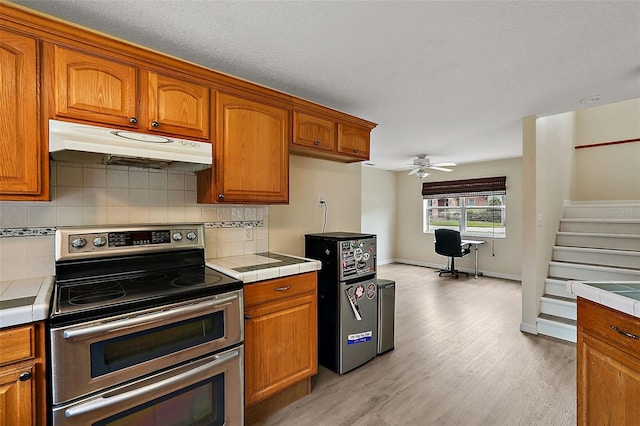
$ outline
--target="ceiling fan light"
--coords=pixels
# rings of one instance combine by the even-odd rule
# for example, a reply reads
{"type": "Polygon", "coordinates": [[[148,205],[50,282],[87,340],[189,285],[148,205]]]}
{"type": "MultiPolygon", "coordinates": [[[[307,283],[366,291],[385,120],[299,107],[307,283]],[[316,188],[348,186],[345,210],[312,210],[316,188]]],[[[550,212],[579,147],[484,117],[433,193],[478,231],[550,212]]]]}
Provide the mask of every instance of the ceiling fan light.
{"type": "Polygon", "coordinates": [[[430,174],[425,171],[425,170],[420,169],[415,173],[420,179],[424,178],[430,174]]]}

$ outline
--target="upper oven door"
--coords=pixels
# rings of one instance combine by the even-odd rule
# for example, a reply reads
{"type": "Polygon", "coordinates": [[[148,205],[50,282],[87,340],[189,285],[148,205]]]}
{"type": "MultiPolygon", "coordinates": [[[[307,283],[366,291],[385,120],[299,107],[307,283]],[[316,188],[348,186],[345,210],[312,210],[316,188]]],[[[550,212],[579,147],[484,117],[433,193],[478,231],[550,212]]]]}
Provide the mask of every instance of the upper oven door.
{"type": "Polygon", "coordinates": [[[122,315],[75,325],[51,329],[51,350],[52,400],[53,406],[133,379],[236,344],[243,340],[243,292],[239,290],[214,296],[146,310],[138,313],[122,315]]]}

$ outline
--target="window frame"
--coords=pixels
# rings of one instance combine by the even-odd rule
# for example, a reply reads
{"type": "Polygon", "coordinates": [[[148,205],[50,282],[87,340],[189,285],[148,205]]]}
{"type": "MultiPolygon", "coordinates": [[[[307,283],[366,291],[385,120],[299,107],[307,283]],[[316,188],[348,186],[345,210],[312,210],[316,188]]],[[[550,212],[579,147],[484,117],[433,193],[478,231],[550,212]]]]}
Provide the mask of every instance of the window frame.
{"type": "Polygon", "coordinates": [[[507,235],[507,205],[506,194],[493,194],[465,196],[452,196],[448,193],[446,197],[440,198],[423,198],[423,233],[428,234],[433,234],[436,228],[454,229],[459,231],[462,235],[475,237],[504,239],[507,235]],[[468,210],[487,210],[489,209],[497,209],[502,211],[501,216],[501,222],[503,219],[504,227],[499,227],[491,226],[491,233],[486,233],[475,232],[469,229],[468,222],[468,210]],[[446,225],[435,226],[431,225],[431,211],[436,209],[453,211],[458,210],[458,222],[456,226],[446,225]],[[468,200],[480,197],[478,196],[487,197],[487,205],[480,206],[476,205],[468,205],[468,200]],[[493,197],[500,197],[501,201],[501,205],[490,205],[489,200],[493,197]],[[440,199],[447,199],[446,205],[430,205],[432,201],[442,200],[440,199]],[[457,199],[457,205],[452,207],[448,201],[451,199],[457,199]],[[496,229],[503,229],[505,230],[496,232],[496,229]]]}

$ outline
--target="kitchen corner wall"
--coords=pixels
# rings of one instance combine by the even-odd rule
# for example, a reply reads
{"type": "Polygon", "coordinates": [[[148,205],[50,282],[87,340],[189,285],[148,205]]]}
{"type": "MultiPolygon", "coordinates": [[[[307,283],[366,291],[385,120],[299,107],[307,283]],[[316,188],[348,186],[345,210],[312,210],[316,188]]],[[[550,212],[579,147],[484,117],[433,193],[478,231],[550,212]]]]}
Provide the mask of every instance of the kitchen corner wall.
{"type": "Polygon", "coordinates": [[[149,170],[130,167],[60,162],[51,161],[51,202],[18,202],[0,201],[0,281],[4,281],[49,275],[54,275],[54,233],[56,227],[125,224],[176,223],[205,223],[206,257],[222,257],[268,251],[268,210],[267,206],[241,205],[227,205],[223,206],[196,204],[196,173],[170,170],[149,170]],[[245,227],[253,227],[252,240],[245,240],[245,227]]]}

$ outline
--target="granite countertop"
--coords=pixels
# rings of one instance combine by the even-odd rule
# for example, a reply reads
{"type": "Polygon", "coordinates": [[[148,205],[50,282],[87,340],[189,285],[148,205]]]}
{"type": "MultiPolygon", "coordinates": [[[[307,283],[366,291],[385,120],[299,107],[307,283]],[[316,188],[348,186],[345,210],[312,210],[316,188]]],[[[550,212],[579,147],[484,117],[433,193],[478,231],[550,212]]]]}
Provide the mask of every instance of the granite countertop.
{"type": "Polygon", "coordinates": [[[2,328],[44,320],[48,317],[52,292],[54,287],[54,276],[41,277],[0,282],[0,328],[2,328]]]}
{"type": "Polygon", "coordinates": [[[568,281],[567,288],[570,292],[578,296],[630,315],[640,318],[640,281],[568,281]]]}
{"type": "Polygon", "coordinates": [[[320,270],[321,268],[321,261],[283,254],[270,252],[206,259],[206,265],[211,268],[240,280],[246,284],[248,283],[270,279],[320,270]]]}

